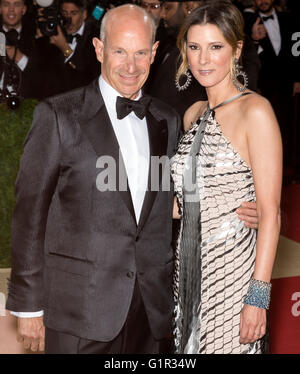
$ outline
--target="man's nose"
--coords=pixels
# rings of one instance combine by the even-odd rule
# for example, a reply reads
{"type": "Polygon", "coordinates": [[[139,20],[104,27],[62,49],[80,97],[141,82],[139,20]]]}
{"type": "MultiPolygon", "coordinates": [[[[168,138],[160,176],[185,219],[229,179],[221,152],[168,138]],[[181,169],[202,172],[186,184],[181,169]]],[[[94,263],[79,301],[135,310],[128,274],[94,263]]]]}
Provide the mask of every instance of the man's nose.
{"type": "Polygon", "coordinates": [[[162,7],[161,10],[160,17],[164,19],[166,19],[166,13],[164,7],[162,7]]]}
{"type": "Polygon", "coordinates": [[[132,56],[127,56],[127,60],[126,63],[128,72],[133,73],[136,69],[136,59],[134,55],[132,56]]]}

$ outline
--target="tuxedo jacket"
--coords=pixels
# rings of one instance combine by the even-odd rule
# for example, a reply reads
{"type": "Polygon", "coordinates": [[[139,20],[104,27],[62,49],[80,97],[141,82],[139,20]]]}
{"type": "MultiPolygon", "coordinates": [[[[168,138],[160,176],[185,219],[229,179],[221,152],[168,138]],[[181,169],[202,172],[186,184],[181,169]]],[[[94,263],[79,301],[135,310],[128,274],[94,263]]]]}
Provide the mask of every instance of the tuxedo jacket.
{"type": "MultiPolygon", "coordinates": [[[[290,14],[276,11],[278,19],[281,38],[281,49],[278,56],[275,52],[270,39],[267,33],[265,38],[261,39],[257,45],[257,49],[260,45],[263,50],[259,55],[261,66],[261,70],[259,80],[259,87],[264,91],[269,91],[271,92],[278,87],[286,90],[291,84],[293,72],[292,67],[291,39],[293,23],[290,14]]],[[[257,13],[247,13],[245,16],[245,30],[251,37],[252,27],[260,15],[257,13]]]]}
{"type": "Polygon", "coordinates": [[[36,73],[37,91],[37,95],[39,99],[45,98],[65,92],[88,84],[100,74],[101,66],[96,57],[95,50],[92,43],[93,37],[99,37],[99,26],[89,20],[85,22],[84,33],[77,42],[76,48],[71,58],[65,64],[65,58],[61,50],[54,45],[50,44],[48,37],[44,36],[36,40],[38,64],[36,73]]]}
{"type": "MultiPolygon", "coordinates": [[[[95,182],[99,173],[110,170],[105,166],[99,167],[98,158],[107,155],[116,161],[117,176],[119,167],[119,146],[96,80],[87,86],[40,102],[35,111],[32,127],[27,136],[16,183],[16,205],[14,210],[12,226],[12,270],[6,309],[16,311],[33,311],[44,310],[44,324],[50,328],[96,341],[109,341],[116,337],[125,322],[133,294],[135,282],[138,282],[152,332],[155,338],[160,339],[170,334],[173,305],[172,287],[173,251],[171,246],[172,224],[173,189],[162,188],[146,192],[139,223],[136,223],[130,191],[99,191],[95,182]]],[[[153,98],[146,116],[151,156],[172,156],[175,150],[180,127],[180,119],[173,109],[153,98]]]]}

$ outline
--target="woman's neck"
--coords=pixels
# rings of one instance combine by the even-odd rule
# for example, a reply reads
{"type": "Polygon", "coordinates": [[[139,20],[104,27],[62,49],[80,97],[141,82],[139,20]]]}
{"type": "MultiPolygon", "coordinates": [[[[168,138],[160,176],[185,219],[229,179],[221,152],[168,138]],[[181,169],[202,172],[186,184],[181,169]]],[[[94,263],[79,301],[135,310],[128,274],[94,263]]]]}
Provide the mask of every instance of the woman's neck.
{"type": "Polygon", "coordinates": [[[234,96],[239,94],[239,90],[235,87],[230,78],[230,81],[222,82],[212,87],[207,87],[206,90],[209,106],[211,108],[213,108],[224,101],[234,96]]]}

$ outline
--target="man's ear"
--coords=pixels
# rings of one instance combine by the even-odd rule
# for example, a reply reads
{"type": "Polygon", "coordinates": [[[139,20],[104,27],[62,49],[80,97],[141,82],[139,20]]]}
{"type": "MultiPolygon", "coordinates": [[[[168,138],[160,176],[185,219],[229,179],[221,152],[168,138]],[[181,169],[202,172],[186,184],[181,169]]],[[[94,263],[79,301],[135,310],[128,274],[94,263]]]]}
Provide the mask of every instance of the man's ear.
{"type": "Polygon", "coordinates": [[[157,41],[153,44],[151,54],[151,64],[153,63],[156,53],[157,49],[159,45],[159,41],[157,41]]]}
{"type": "Polygon", "coordinates": [[[27,10],[27,6],[25,5],[24,4],[22,11],[22,15],[24,16],[27,10]]]}
{"type": "Polygon", "coordinates": [[[84,11],[83,9],[83,20],[85,21],[88,15],[87,12],[86,8],[84,11]]]}
{"type": "Polygon", "coordinates": [[[95,37],[94,37],[92,41],[95,49],[96,54],[98,61],[102,63],[103,61],[103,54],[104,46],[103,42],[99,39],[95,37]]]}

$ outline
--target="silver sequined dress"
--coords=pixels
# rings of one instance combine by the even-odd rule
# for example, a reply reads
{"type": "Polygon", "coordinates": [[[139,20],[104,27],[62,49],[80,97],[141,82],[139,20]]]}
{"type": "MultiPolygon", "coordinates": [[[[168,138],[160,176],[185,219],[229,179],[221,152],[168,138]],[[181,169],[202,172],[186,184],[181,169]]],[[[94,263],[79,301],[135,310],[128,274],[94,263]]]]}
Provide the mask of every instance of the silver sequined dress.
{"type": "MultiPolygon", "coordinates": [[[[240,313],[243,306],[243,299],[247,291],[250,279],[253,274],[256,250],[256,230],[247,228],[234,212],[243,201],[255,201],[255,193],[252,172],[249,167],[222,133],[221,129],[212,111],[208,117],[205,131],[197,160],[197,181],[200,197],[201,236],[200,240],[201,262],[199,266],[199,277],[201,277],[201,293],[197,307],[197,312],[190,324],[188,339],[182,344],[182,333],[184,326],[187,322],[184,318],[184,306],[181,302],[181,267],[180,260],[181,242],[184,228],[182,222],[176,250],[174,285],[175,305],[175,325],[174,334],[177,353],[218,353],[222,354],[235,353],[262,353],[264,344],[261,340],[252,344],[240,345],[239,340],[240,313]]],[[[177,152],[172,161],[171,171],[174,182],[180,210],[184,216],[184,207],[182,198],[183,178],[185,163],[199,125],[201,118],[199,118],[180,141],[177,152]]]]}

